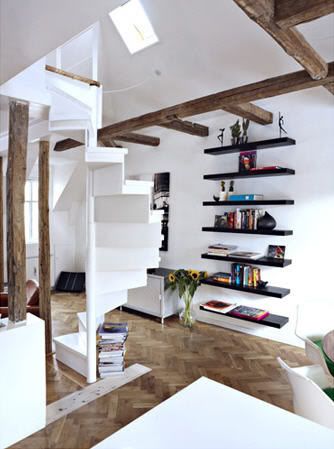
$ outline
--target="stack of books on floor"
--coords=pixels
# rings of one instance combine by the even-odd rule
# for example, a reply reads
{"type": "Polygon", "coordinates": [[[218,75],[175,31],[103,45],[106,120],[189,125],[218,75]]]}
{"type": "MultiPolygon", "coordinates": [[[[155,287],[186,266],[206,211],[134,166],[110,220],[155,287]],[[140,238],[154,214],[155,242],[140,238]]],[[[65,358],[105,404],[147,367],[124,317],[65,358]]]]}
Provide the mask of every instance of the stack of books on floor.
{"type": "Polygon", "coordinates": [[[224,314],[234,317],[243,318],[255,321],[260,321],[269,315],[269,312],[265,310],[252,307],[234,304],[216,300],[212,300],[200,305],[200,308],[203,310],[224,314]]]}
{"type": "Polygon", "coordinates": [[[128,336],[128,327],[127,323],[115,323],[105,322],[99,325],[98,332],[98,372],[100,377],[103,378],[119,374],[124,372],[125,364],[125,342],[128,336]]]}

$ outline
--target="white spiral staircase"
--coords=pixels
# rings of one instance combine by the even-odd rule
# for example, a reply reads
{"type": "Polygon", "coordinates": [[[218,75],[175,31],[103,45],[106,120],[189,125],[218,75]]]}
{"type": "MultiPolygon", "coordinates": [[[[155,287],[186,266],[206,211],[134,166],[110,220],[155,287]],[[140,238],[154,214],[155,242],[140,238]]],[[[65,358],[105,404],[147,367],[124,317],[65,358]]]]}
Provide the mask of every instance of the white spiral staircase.
{"type": "Polygon", "coordinates": [[[101,87],[92,86],[54,73],[47,73],[47,86],[52,99],[49,118],[49,129],[53,132],[63,132],[75,130],[85,130],[86,147],[85,152],[85,161],[87,165],[86,185],[87,203],[87,237],[86,276],[87,307],[85,312],[78,314],[78,332],[54,338],[57,359],[86,377],[88,382],[94,382],[96,378],[96,331],[98,324],[104,320],[104,314],[126,303],[128,289],[146,285],[147,279],[146,269],[159,266],[159,248],[161,244],[161,212],[150,210],[151,182],[124,180],[124,161],[127,150],[122,148],[96,147],[97,131],[101,121],[101,87]]]}

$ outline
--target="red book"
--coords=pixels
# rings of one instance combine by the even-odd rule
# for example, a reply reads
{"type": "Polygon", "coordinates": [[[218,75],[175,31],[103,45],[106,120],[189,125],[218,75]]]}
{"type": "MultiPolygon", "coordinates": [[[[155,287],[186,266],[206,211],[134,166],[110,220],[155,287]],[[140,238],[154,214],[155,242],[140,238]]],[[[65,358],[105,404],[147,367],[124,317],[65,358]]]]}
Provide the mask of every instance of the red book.
{"type": "Polygon", "coordinates": [[[233,315],[237,317],[251,319],[249,320],[259,321],[263,319],[270,314],[269,313],[269,312],[264,310],[251,307],[243,306],[238,306],[228,313],[230,314],[228,315],[233,315]]]}
{"type": "Polygon", "coordinates": [[[283,168],[279,166],[266,166],[264,167],[255,167],[250,169],[250,171],[254,171],[269,170],[279,170],[283,168]]]}

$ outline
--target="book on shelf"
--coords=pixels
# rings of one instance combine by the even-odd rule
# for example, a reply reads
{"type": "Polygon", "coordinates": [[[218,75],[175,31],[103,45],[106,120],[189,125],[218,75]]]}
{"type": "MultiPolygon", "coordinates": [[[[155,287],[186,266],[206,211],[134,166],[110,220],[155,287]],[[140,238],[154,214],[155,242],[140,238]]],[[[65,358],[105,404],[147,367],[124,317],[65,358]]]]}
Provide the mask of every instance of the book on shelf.
{"type": "Polygon", "coordinates": [[[285,254],[285,248],[287,247],[280,245],[269,245],[268,250],[268,257],[274,259],[280,259],[284,260],[285,254]]]}
{"type": "Polygon", "coordinates": [[[249,151],[244,151],[240,152],[239,157],[239,172],[244,172],[248,171],[252,168],[256,168],[257,152],[256,150],[251,150],[249,151]]]}
{"type": "Polygon", "coordinates": [[[220,244],[216,244],[214,245],[210,245],[208,248],[207,253],[211,255],[224,255],[226,256],[237,249],[237,246],[235,245],[220,244]]]}
{"type": "Polygon", "coordinates": [[[239,208],[234,211],[226,212],[222,215],[215,215],[215,221],[214,226],[218,228],[230,229],[251,230],[256,230],[258,221],[262,214],[262,210],[258,209],[239,209],[239,208]]]}
{"type": "Polygon", "coordinates": [[[258,259],[263,256],[261,255],[263,254],[259,253],[248,251],[234,251],[236,252],[232,252],[228,255],[231,257],[235,257],[249,259],[254,259],[254,260],[258,259]]]}
{"type": "Polygon", "coordinates": [[[237,304],[235,302],[234,304],[216,300],[211,300],[206,303],[199,305],[204,309],[210,311],[219,312],[217,313],[225,314],[235,308],[237,304]]]}
{"type": "Polygon", "coordinates": [[[249,320],[259,321],[263,319],[269,315],[268,311],[252,307],[239,305],[229,312],[229,314],[238,317],[251,319],[249,320]]]}
{"type": "Polygon", "coordinates": [[[280,166],[272,165],[274,166],[270,166],[256,167],[250,168],[250,170],[248,171],[254,172],[254,171],[271,170],[280,170],[284,168],[280,166]]]}
{"type": "Polygon", "coordinates": [[[215,273],[212,277],[213,280],[219,282],[226,284],[231,284],[232,280],[231,274],[230,273],[218,272],[219,273],[215,273]]]}
{"type": "Polygon", "coordinates": [[[241,287],[250,288],[257,288],[260,280],[261,280],[261,272],[260,268],[255,267],[238,263],[233,263],[231,266],[231,273],[219,272],[213,274],[209,279],[224,284],[233,285],[241,287]]]}
{"type": "Polygon", "coordinates": [[[265,197],[261,194],[232,194],[234,195],[229,195],[228,201],[250,201],[263,200],[263,197],[265,197]]]}

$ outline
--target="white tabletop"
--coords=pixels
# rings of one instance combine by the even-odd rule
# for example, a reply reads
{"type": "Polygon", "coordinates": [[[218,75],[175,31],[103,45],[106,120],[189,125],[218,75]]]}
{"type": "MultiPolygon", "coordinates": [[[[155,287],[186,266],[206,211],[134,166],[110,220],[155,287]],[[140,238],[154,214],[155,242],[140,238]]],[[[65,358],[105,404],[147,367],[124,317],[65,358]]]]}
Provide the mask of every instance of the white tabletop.
{"type": "Polygon", "coordinates": [[[319,425],[279,408],[204,377],[203,377],[187,387],[95,446],[94,449],[334,449],[334,431],[319,425]]]}

